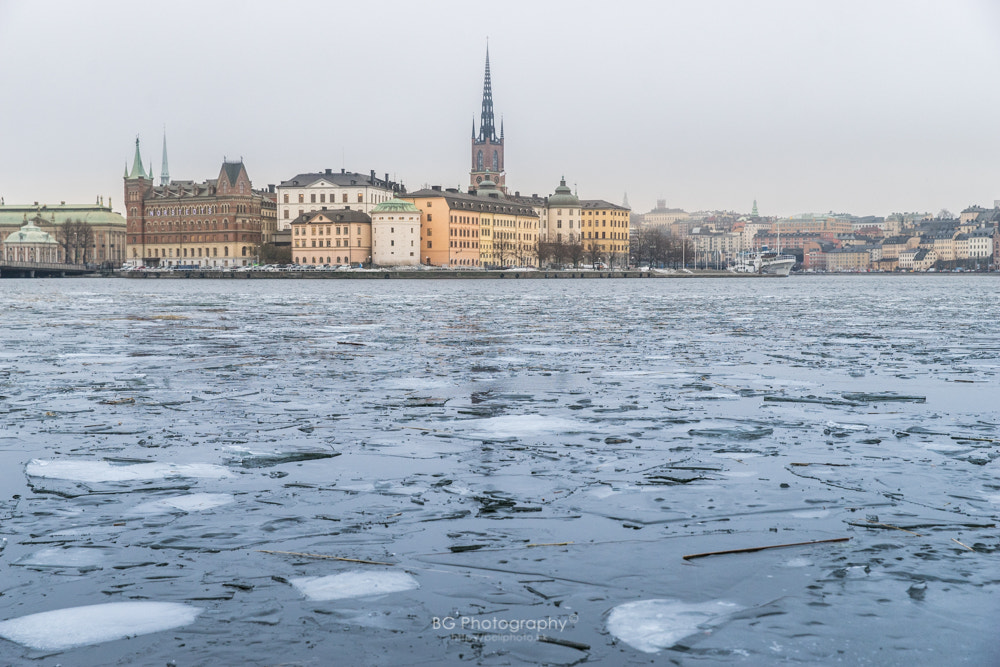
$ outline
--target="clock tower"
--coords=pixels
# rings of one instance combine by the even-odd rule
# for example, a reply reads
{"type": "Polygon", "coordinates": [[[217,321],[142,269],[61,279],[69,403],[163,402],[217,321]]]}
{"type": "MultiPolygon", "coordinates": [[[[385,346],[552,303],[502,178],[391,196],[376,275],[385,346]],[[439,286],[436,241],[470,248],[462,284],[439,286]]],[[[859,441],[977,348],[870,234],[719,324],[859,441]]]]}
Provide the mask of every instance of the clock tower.
{"type": "Polygon", "coordinates": [[[487,47],[480,127],[477,135],[474,121],[472,131],[470,189],[476,190],[483,181],[488,179],[495,183],[501,191],[506,192],[504,158],[504,138],[503,123],[501,119],[499,138],[497,134],[494,116],[489,55],[487,47]]]}

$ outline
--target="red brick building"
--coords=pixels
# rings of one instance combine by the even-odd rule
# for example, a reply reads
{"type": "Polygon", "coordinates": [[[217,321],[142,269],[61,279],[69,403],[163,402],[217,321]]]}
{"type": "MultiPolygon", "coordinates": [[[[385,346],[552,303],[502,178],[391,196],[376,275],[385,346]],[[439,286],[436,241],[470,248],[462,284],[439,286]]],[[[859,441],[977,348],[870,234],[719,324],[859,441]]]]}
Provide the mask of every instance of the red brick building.
{"type": "Polygon", "coordinates": [[[166,183],[154,187],[152,173],[143,167],[137,138],[132,170],[126,169],[124,179],[126,216],[126,260],[128,264],[164,267],[231,268],[255,264],[262,237],[262,194],[253,190],[243,162],[224,162],[217,178],[200,183],[162,179],[166,183]]]}

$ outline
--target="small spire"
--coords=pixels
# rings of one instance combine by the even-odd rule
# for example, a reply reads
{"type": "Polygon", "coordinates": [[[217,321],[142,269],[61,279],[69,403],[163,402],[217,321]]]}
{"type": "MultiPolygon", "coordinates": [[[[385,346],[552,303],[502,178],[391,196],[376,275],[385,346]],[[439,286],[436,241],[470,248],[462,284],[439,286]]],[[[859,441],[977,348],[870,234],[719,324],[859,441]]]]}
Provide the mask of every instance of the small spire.
{"type": "Polygon", "coordinates": [[[139,178],[145,179],[150,177],[144,169],[142,162],[140,151],[139,138],[137,134],[136,139],[135,153],[132,170],[126,174],[126,178],[134,179],[139,178]]]}
{"type": "Polygon", "coordinates": [[[163,139],[162,162],[160,180],[160,185],[165,186],[169,184],[170,180],[168,166],[167,148],[165,127],[164,125],[163,139]]]}

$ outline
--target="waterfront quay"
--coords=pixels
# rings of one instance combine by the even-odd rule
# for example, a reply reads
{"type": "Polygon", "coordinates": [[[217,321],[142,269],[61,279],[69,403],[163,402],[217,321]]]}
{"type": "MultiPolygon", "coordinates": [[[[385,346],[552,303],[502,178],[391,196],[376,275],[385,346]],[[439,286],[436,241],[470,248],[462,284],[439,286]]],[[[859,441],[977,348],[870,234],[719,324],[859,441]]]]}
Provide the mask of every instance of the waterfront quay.
{"type": "Polygon", "coordinates": [[[754,274],[743,274],[725,271],[646,271],[633,270],[611,271],[577,270],[488,270],[484,271],[452,270],[391,270],[364,270],[346,271],[342,270],[244,271],[193,270],[177,271],[129,271],[118,274],[126,278],[203,279],[427,279],[589,279],[628,278],[741,278],[778,277],[754,274]]]}

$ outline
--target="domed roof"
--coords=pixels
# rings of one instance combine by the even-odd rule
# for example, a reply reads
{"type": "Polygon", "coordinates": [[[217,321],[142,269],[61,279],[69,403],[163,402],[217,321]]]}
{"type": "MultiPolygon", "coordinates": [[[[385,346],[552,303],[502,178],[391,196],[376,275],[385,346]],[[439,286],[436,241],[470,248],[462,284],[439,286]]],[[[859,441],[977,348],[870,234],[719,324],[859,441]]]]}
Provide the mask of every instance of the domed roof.
{"type": "Polygon", "coordinates": [[[418,213],[421,211],[411,202],[402,200],[397,198],[394,198],[380,203],[372,209],[371,213],[384,213],[388,212],[401,213],[418,213]]]}
{"type": "Polygon", "coordinates": [[[44,244],[57,244],[56,240],[49,233],[42,230],[31,221],[27,221],[19,230],[9,234],[5,240],[5,244],[29,244],[33,245],[44,244]]]}
{"type": "Polygon", "coordinates": [[[487,172],[483,179],[477,186],[476,195],[482,197],[488,197],[501,198],[504,196],[497,184],[490,176],[489,172],[487,172]]]}
{"type": "Polygon", "coordinates": [[[565,178],[562,178],[559,185],[556,189],[554,194],[548,198],[548,207],[558,206],[567,207],[580,207],[580,200],[572,192],[570,188],[566,185],[565,178]]]}

